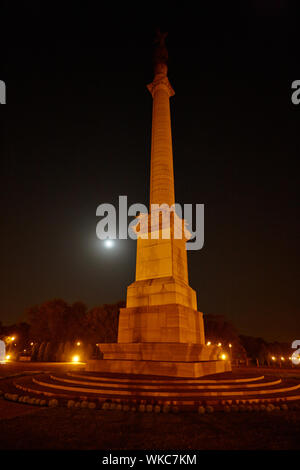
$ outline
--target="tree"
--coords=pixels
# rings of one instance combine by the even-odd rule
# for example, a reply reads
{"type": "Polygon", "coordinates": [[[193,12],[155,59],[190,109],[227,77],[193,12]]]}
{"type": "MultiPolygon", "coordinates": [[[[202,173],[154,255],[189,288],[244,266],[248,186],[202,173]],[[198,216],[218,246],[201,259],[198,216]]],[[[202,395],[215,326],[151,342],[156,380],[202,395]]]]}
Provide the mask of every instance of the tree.
{"type": "Polygon", "coordinates": [[[72,346],[70,342],[68,340],[64,345],[63,355],[62,356],[62,360],[65,362],[69,362],[71,359],[72,350],[72,346]]]}
{"type": "Polygon", "coordinates": [[[70,341],[76,341],[79,337],[81,338],[85,337],[84,330],[83,332],[83,327],[87,313],[87,309],[86,305],[82,302],[77,301],[72,304],[68,309],[67,316],[66,321],[67,319],[67,339],[70,341]]]}
{"type": "Polygon", "coordinates": [[[56,351],[55,356],[55,360],[59,362],[63,360],[64,347],[64,343],[62,342],[60,342],[56,351]]]}
{"type": "Polygon", "coordinates": [[[52,361],[51,360],[51,343],[49,342],[47,342],[43,353],[43,361],[48,362],[52,361]]]}
{"type": "Polygon", "coordinates": [[[258,338],[247,336],[241,335],[240,338],[241,342],[247,353],[247,356],[254,361],[257,365],[261,365],[268,361],[269,352],[267,344],[262,338],[258,338]]]}
{"type": "Polygon", "coordinates": [[[38,362],[42,362],[43,360],[44,355],[44,351],[46,347],[46,342],[42,342],[39,347],[38,353],[37,356],[37,360],[38,362]]]}
{"type": "Polygon", "coordinates": [[[40,344],[36,343],[33,345],[31,357],[31,361],[37,361],[39,349],[40,344]]]}
{"type": "Polygon", "coordinates": [[[94,343],[117,342],[118,323],[119,315],[120,308],[124,307],[125,305],[124,301],[120,301],[115,304],[106,304],[93,308],[87,313],[86,318],[84,325],[90,342],[94,343]]]}

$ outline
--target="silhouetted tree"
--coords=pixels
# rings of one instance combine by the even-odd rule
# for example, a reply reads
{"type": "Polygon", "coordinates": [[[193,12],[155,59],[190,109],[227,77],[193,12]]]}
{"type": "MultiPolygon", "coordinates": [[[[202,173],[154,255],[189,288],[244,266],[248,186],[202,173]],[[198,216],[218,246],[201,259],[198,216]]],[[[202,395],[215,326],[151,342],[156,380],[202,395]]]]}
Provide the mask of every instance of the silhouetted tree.
{"type": "Polygon", "coordinates": [[[39,347],[38,353],[37,356],[37,361],[39,362],[43,361],[45,348],[46,348],[46,344],[47,344],[46,342],[42,342],[39,347]]]}
{"type": "Polygon", "coordinates": [[[64,343],[62,342],[60,342],[56,351],[55,356],[55,360],[58,361],[58,362],[63,360],[64,347],[64,343]]]}
{"type": "Polygon", "coordinates": [[[37,361],[39,349],[39,344],[37,343],[36,342],[33,346],[32,350],[31,361],[37,361]]]}
{"type": "Polygon", "coordinates": [[[65,362],[69,362],[71,360],[72,350],[72,346],[70,342],[68,340],[64,345],[63,355],[62,356],[62,360],[65,362]]]}
{"type": "Polygon", "coordinates": [[[51,343],[49,342],[47,342],[43,353],[43,359],[41,360],[48,362],[52,361],[51,360],[51,343]]]}

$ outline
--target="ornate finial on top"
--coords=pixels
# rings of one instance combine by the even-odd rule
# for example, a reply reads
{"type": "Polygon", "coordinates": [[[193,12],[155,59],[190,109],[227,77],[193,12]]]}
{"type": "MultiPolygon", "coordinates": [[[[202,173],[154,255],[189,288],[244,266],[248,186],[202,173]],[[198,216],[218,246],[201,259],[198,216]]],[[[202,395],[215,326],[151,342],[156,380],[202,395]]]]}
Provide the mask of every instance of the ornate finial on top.
{"type": "Polygon", "coordinates": [[[167,66],[168,57],[168,53],[165,42],[165,38],[166,38],[168,33],[166,32],[163,33],[159,30],[157,30],[156,33],[155,41],[154,42],[156,45],[154,52],[153,59],[155,71],[156,71],[162,67],[159,66],[163,65],[167,66]]]}

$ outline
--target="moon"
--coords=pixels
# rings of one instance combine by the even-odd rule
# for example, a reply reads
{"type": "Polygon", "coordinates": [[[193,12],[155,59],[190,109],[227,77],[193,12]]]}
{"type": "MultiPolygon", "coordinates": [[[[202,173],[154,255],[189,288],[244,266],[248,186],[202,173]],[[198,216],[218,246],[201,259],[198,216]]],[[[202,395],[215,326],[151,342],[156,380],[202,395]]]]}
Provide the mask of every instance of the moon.
{"type": "Polygon", "coordinates": [[[104,246],[109,249],[112,248],[113,248],[114,244],[113,240],[109,239],[106,239],[104,242],[104,246]]]}

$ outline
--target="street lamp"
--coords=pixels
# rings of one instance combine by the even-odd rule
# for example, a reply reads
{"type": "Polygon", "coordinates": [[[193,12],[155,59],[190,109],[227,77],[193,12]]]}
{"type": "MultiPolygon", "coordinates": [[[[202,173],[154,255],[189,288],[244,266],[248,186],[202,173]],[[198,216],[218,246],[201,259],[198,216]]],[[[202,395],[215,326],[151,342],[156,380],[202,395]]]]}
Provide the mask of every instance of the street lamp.
{"type": "Polygon", "coordinates": [[[230,349],[230,359],[232,362],[232,345],[230,342],[229,345],[228,345],[230,349]]]}

